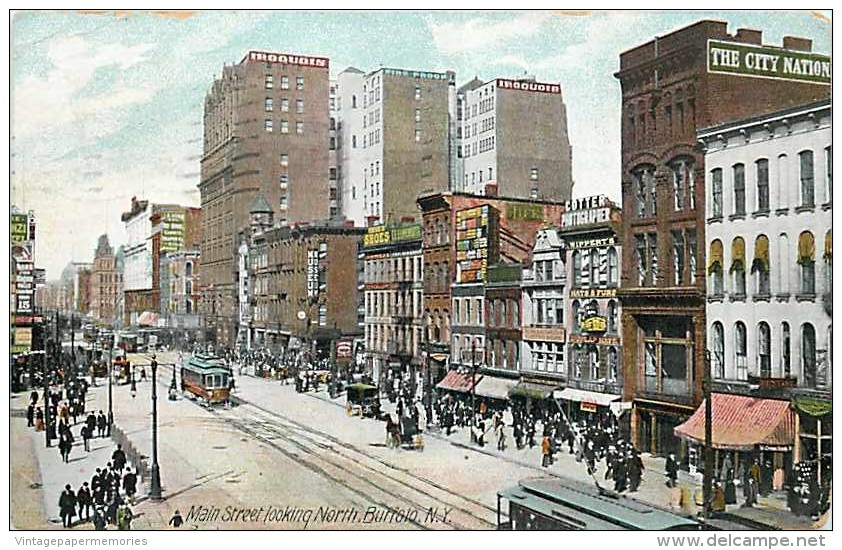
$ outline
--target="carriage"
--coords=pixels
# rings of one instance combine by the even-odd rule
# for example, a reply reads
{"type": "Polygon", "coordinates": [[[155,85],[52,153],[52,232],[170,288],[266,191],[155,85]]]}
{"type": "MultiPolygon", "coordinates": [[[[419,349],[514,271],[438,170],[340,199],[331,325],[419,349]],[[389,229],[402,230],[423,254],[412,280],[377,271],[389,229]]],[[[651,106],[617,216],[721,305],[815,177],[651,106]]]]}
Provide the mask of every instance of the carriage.
{"type": "Polygon", "coordinates": [[[347,386],[347,400],[346,409],[349,415],[357,415],[363,417],[377,417],[379,410],[379,391],[377,387],[372,385],[361,383],[355,383],[347,386]]]}
{"type": "Polygon", "coordinates": [[[222,358],[209,354],[198,354],[183,362],[180,369],[181,379],[181,390],[194,396],[212,405],[225,403],[229,402],[232,378],[232,374],[222,358]]]}

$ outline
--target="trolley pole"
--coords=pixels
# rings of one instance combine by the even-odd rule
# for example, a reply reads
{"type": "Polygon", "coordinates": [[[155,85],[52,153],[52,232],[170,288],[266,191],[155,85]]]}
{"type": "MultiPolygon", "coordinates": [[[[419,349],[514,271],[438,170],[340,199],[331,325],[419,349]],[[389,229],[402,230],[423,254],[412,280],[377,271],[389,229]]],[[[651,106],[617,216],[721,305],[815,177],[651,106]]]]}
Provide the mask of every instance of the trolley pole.
{"type": "Polygon", "coordinates": [[[151,361],[152,377],[152,458],[150,489],[149,496],[151,500],[158,501],[162,500],[162,493],[158,460],[157,455],[157,372],[158,364],[154,354],[151,361]]]}
{"type": "Polygon", "coordinates": [[[705,437],[704,460],[703,497],[703,502],[704,506],[703,511],[705,521],[710,520],[712,509],[712,488],[714,461],[712,442],[712,407],[711,388],[712,384],[711,375],[711,355],[709,350],[705,350],[705,363],[703,388],[705,403],[705,437]]]}

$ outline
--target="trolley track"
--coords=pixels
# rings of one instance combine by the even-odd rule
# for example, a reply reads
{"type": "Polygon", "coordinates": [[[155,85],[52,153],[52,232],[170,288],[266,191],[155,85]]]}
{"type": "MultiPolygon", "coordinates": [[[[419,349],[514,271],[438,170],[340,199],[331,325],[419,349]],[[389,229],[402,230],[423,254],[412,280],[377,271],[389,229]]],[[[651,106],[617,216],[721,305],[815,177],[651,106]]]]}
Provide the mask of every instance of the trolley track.
{"type": "MultiPolygon", "coordinates": [[[[240,431],[342,487],[361,499],[365,506],[375,505],[381,510],[417,510],[417,519],[407,518],[403,521],[422,529],[492,529],[496,527],[496,508],[453,491],[434,481],[408,471],[325,432],[303,424],[275,411],[238,399],[239,405],[233,409],[206,407],[213,415],[240,431]],[[435,507],[439,511],[435,522],[424,521],[428,509],[435,507]],[[444,509],[449,510],[446,523],[442,521],[444,509]]],[[[160,365],[171,370],[171,365],[160,365]]]]}

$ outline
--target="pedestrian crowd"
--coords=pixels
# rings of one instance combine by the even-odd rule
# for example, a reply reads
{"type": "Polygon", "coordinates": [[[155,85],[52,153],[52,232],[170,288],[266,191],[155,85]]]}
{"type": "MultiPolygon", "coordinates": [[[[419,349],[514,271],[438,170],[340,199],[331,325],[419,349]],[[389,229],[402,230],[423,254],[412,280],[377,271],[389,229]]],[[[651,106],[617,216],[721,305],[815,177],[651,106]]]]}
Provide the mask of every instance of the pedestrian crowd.
{"type": "Polygon", "coordinates": [[[109,461],[104,467],[96,468],[95,473],[92,477],[90,483],[86,481],[74,492],[69,483],[59,497],[58,505],[64,528],[71,528],[74,524],[74,518],[78,517],[80,522],[91,522],[96,530],[105,530],[108,525],[114,525],[119,530],[130,530],[134,515],[130,506],[134,504],[138,483],[138,469],[133,470],[127,463],[127,458],[122,446],[118,444],[109,461]]]}

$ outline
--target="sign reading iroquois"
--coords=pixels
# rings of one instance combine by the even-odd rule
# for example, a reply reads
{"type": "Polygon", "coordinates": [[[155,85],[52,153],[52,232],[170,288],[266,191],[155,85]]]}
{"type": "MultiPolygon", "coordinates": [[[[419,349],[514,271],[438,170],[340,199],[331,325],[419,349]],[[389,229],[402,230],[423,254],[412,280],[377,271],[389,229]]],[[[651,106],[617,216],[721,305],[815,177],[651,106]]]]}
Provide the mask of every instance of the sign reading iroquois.
{"type": "Polygon", "coordinates": [[[733,74],[752,77],[799,81],[831,85],[832,65],[830,56],[813,53],[779,49],[771,47],[713,40],[709,40],[707,56],[708,62],[708,72],[714,73],[733,74]]]}

